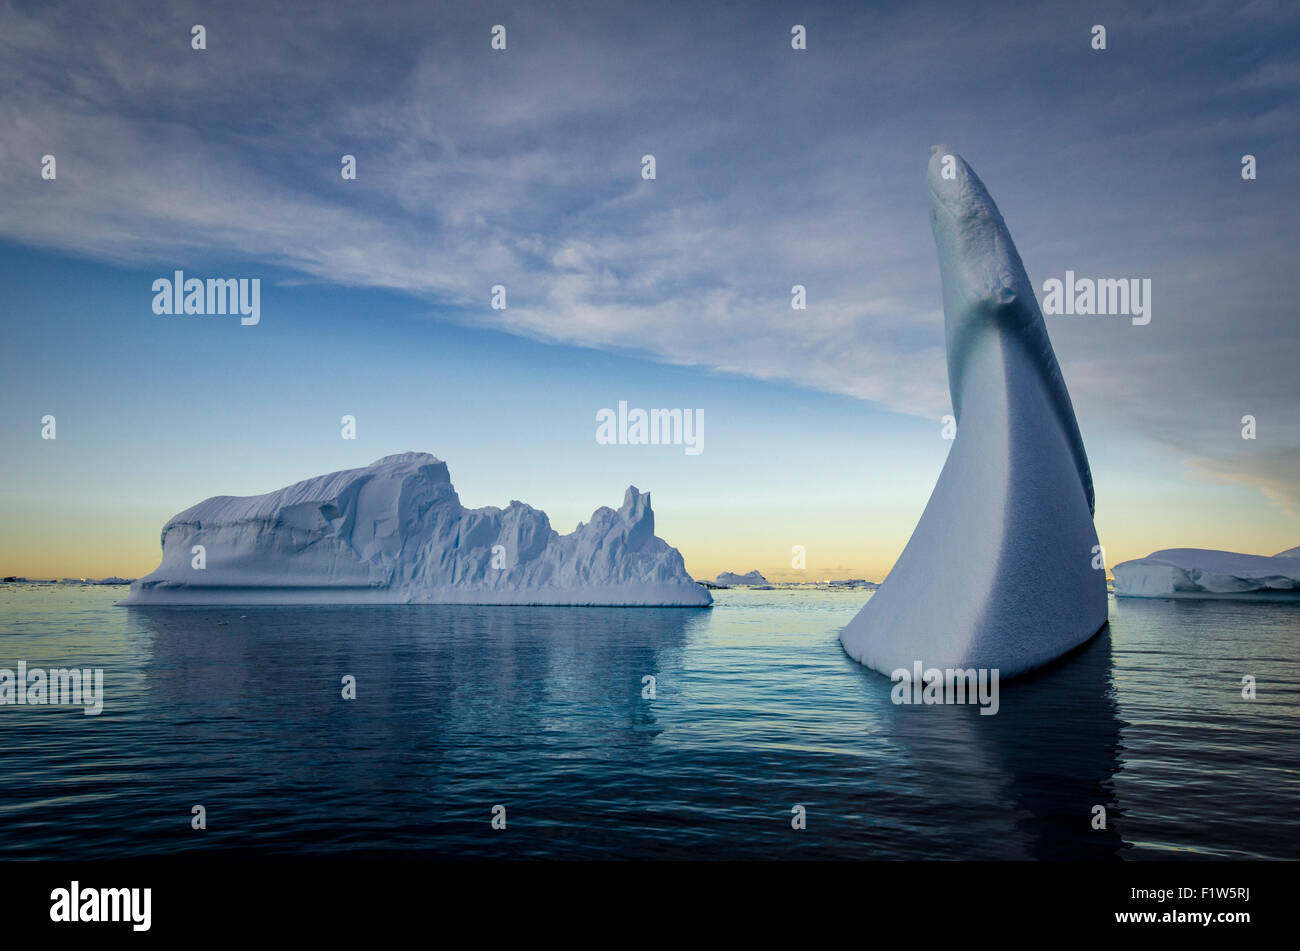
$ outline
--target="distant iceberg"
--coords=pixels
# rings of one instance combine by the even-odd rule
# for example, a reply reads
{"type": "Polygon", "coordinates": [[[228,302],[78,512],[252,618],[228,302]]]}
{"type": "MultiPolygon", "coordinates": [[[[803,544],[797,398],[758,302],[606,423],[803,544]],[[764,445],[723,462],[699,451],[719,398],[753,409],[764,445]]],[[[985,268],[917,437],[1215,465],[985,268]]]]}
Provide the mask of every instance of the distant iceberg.
{"type": "Polygon", "coordinates": [[[730,572],[724,572],[718,575],[715,584],[727,587],[742,585],[768,585],[767,579],[757,570],[753,570],[743,575],[730,572]]]}
{"type": "Polygon", "coordinates": [[[1113,568],[1116,596],[1132,598],[1211,598],[1269,600],[1300,600],[1300,548],[1293,548],[1270,557],[1215,550],[1195,549],[1172,549],[1157,551],[1144,558],[1122,562],[1113,568]]]}
{"type": "Polygon", "coordinates": [[[464,509],[443,462],[424,452],[386,456],[369,466],[312,478],[259,497],[213,497],[173,517],[162,530],[162,565],[133,584],[124,604],[470,603],[474,604],[708,606],[713,598],[687,574],[681,554],[655,535],[650,495],[629,487],[620,510],[602,507],[568,536],[554,532],[545,513],[515,500],[506,508],[464,509]]]}
{"type": "Polygon", "coordinates": [[[1030,282],[1001,215],[978,177],[951,148],[936,146],[928,170],[930,218],[938,250],[943,291],[949,384],[958,431],[936,486],[911,539],[887,578],[840,636],[850,657],[884,674],[922,662],[927,667],[997,668],[1004,679],[1044,665],[1090,639],[1107,621],[1107,589],[1093,522],[1094,501],[1091,474],[1072,406],[1030,282]]]}

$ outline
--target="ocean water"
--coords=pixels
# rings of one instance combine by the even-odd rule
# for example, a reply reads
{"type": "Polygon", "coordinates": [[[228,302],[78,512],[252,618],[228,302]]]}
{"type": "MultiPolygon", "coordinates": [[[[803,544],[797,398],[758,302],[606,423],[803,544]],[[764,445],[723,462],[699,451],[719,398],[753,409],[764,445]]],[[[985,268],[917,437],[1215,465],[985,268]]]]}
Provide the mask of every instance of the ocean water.
{"type": "Polygon", "coordinates": [[[186,854],[536,858],[817,859],[996,859],[1300,858],[1300,604],[1112,600],[1110,627],[1083,649],[1036,675],[1001,685],[999,714],[980,717],[975,707],[894,705],[888,680],[847,659],[835,636],[868,595],[857,590],[718,590],[713,610],[480,607],[119,608],[124,587],[0,585],[0,667],[103,667],[104,711],[95,717],[71,707],[0,706],[0,858],[108,858],[186,854]],[[206,808],[207,829],[190,828],[195,804],[206,808]],[[345,675],[356,677],[356,700],[340,697],[345,675]],[[1243,675],[1257,679],[1256,699],[1242,698],[1243,675]],[[1106,807],[1106,829],[1091,828],[1096,804],[1106,807]],[[793,807],[804,806],[807,828],[792,829],[793,807]],[[506,829],[491,827],[496,805],[505,806],[506,829]],[[642,697],[647,676],[654,676],[655,698],[642,697]]]}

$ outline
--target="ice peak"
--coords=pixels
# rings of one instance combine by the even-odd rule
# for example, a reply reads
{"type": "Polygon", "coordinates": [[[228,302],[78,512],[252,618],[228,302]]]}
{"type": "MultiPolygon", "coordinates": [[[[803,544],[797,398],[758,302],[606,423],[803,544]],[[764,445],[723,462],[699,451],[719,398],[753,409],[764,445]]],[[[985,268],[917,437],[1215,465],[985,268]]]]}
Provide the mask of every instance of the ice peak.
{"type": "Polygon", "coordinates": [[[442,460],[427,452],[409,451],[385,456],[372,463],[370,467],[393,466],[405,464],[415,464],[419,465],[434,464],[442,464],[442,460]]]}
{"type": "Polygon", "coordinates": [[[651,494],[647,492],[641,492],[634,486],[629,486],[625,493],[623,504],[620,509],[620,514],[632,523],[649,522],[651,534],[653,534],[654,515],[651,506],[651,494]]]}

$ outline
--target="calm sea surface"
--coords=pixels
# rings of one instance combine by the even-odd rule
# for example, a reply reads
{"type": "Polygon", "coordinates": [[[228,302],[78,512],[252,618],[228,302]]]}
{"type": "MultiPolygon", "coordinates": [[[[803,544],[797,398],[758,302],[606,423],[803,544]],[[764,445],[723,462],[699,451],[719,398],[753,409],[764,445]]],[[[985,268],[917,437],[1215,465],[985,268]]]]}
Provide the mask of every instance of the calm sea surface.
{"type": "Polygon", "coordinates": [[[889,681],[846,658],[836,636],[868,594],[850,590],[717,591],[713,610],[483,607],[118,608],[125,587],[0,585],[0,667],[103,667],[105,710],[96,718],[73,708],[0,706],[0,858],[102,858],[206,852],[355,856],[792,859],[797,858],[1300,858],[1300,604],[1112,600],[1110,628],[1086,648],[1038,675],[1002,685],[1000,713],[981,717],[975,707],[895,706],[889,681]],[[207,830],[191,829],[193,805],[206,807],[207,830]],[[341,699],[343,676],[356,676],[357,699],[341,699]],[[1242,677],[1257,679],[1257,699],[1242,699],[1242,677]],[[1107,828],[1090,827],[1097,804],[1107,807],[1107,828]],[[492,807],[506,809],[506,830],[492,829],[492,807]],[[795,805],[806,809],[806,830],[790,827],[795,805]],[[646,676],[655,677],[655,699],[642,698],[646,676]]]}

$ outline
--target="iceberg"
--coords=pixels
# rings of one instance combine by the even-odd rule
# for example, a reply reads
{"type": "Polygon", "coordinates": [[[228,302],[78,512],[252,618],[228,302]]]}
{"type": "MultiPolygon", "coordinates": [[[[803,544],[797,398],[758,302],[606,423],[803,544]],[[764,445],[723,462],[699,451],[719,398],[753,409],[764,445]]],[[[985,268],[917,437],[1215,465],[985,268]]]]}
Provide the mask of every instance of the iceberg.
{"type": "Polygon", "coordinates": [[[964,161],[947,146],[935,146],[928,170],[930,220],[938,251],[945,318],[948,377],[957,431],[941,474],[914,533],[889,575],[840,635],[844,649],[854,660],[885,674],[920,662],[926,667],[997,668],[1004,680],[1042,666],[1091,639],[1107,622],[1107,588],[1093,521],[1094,498],[1091,474],[1071,402],[1028,277],[1002,217],[981,181],[964,161]]]}
{"type": "Polygon", "coordinates": [[[567,536],[553,531],[545,513],[515,500],[506,508],[463,508],[444,462],[429,454],[414,452],[385,457],[369,466],[311,478],[261,496],[209,498],[169,519],[162,532],[162,562],[155,571],[133,583],[123,605],[428,603],[706,607],[713,598],[686,573],[681,553],[656,536],[649,494],[630,486],[618,511],[604,506],[567,536]]]}
{"type": "Polygon", "coordinates": [[[727,587],[739,585],[768,585],[767,579],[757,570],[753,570],[743,575],[730,572],[724,572],[718,575],[715,584],[727,587]]]}
{"type": "Polygon", "coordinates": [[[1300,600],[1300,548],[1293,548],[1273,556],[1265,556],[1224,551],[1188,548],[1157,551],[1143,558],[1123,562],[1113,567],[1115,596],[1133,598],[1218,598],[1254,600],[1300,600]]]}

